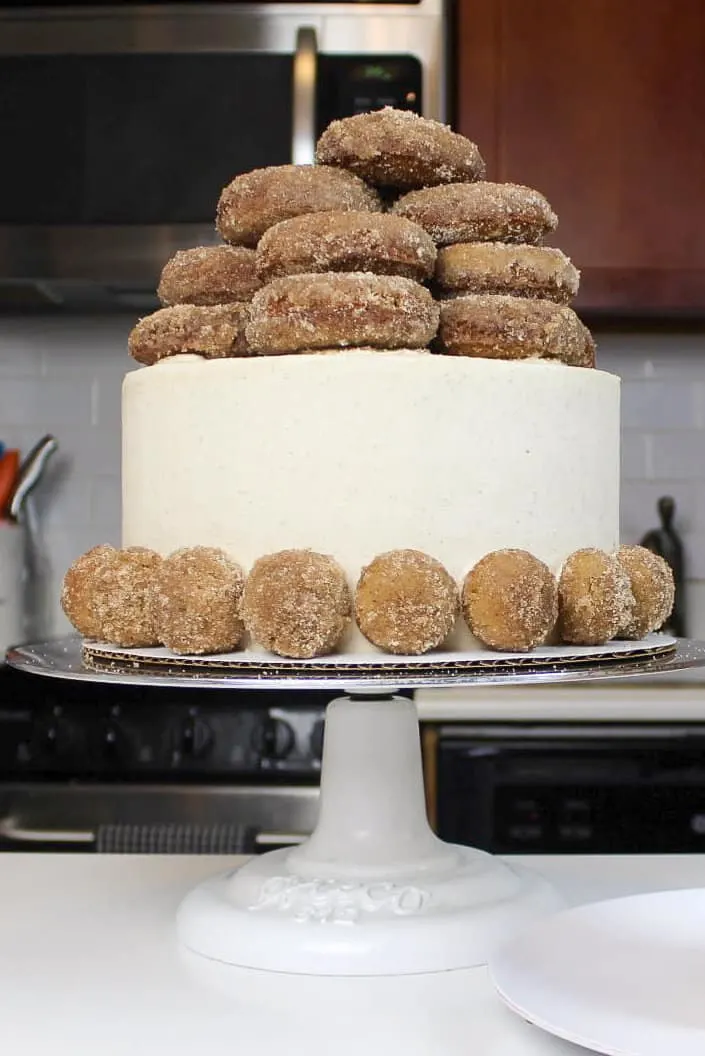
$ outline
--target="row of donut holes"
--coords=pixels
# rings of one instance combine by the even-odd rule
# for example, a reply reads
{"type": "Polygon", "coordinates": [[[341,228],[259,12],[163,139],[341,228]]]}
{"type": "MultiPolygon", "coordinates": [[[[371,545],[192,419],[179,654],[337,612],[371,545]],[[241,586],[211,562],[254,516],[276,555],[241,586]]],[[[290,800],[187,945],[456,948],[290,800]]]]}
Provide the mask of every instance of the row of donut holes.
{"type": "Polygon", "coordinates": [[[573,312],[564,306],[577,291],[579,274],[560,250],[520,243],[538,243],[558,222],[546,198],[528,187],[480,182],[485,168],[476,145],[442,125],[409,112],[387,109],[333,122],[319,139],[318,166],[277,166],[237,176],[222,192],[217,211],[217,229],[233,246],[202,247],[178,254],[166,265],[159,284],[160,300],[170,306],[141,321],[131,336],[130,353],[145,365],[170,355],[192,352],[208,357],[334,349],[338,347],[423,348],[436,337],[440,311],[415,283],[431,277],[436,263],[436,243],[440,244],[438,277],[447,294],[468,294],[440,308],[441,332],[436,351],[503,358],[550,357],[579,366],[594,366],[594,342],[573,312]],[[381,199],[362,177],[385,186],[418,188],[391,206],[396,215],[380,215],[381,199]],[[358,302],[368,300],[370,312],[346,312],[346,301],[358,302]],[[252,313],[225,302],[253,300],[252,313]],[[332,284],[316,276],[348,271],[332,284]],[[269,287],[258,291],[259,282],[269,280],[269,287]],[[338,315],[331,326],[331,307],[338,315]]]}
{"type": "Polygon", "coordinates": [[[231,652],[242,646],[246,631],[256,643],[276,655],[306,659],[335,652],[353,617],[364,636],[383,652],[417,656],[444,646],[460,612],[472,633],[491,650],[523,652],[558,641],[597,646],[617,637],[638,640],[661,627],[671,612],[674,596],[672,570],[662,558],[639,546],[623,546],[614,554],[587,547],[569,555],[557,579],[543,562],[525,550],[507,549],[487,553],[466,575],[460,589],[441,563],[418,550],[395,550],[379,555],[363,569],[353,593],[342,570],[332,557],[308,550],[286,550],[257,559],[248,576],[224,551],[209,547],[183,548],[165,558],[143,547],[118,549],[102,544],[76,559],[65,575],[61,600],[65,613],[80,635],[126,648],[162,645],[183,656],[231,652]]]}

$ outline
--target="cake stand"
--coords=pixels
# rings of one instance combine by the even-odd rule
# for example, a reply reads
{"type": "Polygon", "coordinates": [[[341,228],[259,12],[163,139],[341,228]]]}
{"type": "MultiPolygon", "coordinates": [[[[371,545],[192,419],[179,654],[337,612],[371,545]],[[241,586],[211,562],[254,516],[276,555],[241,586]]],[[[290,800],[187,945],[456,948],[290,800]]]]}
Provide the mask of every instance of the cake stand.
{"type": "Polygon", "coordinates": [[[476,849],[443,843],[431,830],[426,815],[419,731],[415,704],[397,691],[418,686],[463,686],[581,681],[652,674],[705,665],[705,644],[655,636],[620,650],[547,650],[551,658],[528,666],[524,657],[475,663],[461,657],[396,662],[387,657],[345,662],[289,662],[263,658],[234,661],[232,671],[213,669],[201,660],[190,665],[161,655],[161,667],[152,656],[86,644],[86,660],[101,670],[87,670],[80,642],[72,639],[14,649],[7,661],[16,668],[50,677],[158,685],[209,686],[220,689],[263,688],[333,688],[342,694],[328,705],[322,763],[319,822],[311,837],[299,847],[269,852],[200,885],[186,896],[178,911],[177,929],[180,942],[196,955],[241,967],[294,974],[372,976],[436,972],[485,964],[492,952],[524,923],[561,906],[553,889],[539,876],[476,849]]]}

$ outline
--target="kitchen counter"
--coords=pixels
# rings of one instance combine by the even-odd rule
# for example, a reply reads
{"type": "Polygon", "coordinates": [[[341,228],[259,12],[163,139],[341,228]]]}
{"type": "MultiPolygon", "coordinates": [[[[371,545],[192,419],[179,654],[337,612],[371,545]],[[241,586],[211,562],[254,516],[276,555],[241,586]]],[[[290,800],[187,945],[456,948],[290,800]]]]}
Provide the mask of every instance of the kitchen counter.
{"type": "Polygon", "coordinates": [[[621,678],[587,683],[534,685],[521,687],[481,686],[463,689],[417,691],[415,695],[420,718],[425,721],[440,722],[650,722],[705,722],[705,669],[691,669],[685,671],[646,678],[621,678]]]}
{"type": "MultiPolygon", "coordinates": [[[[0,857],[0,1048],[11,1056],[173,1056],[202,1056],[206,1053],[236,1052],[254,1056],[383,1056],[450,1056],[573,1056],[578,1050],[535,1029],[506,1010],[492,990],[484,969],[391,979],[320,979],[249,972],[203,961],[180,952],[175,942],[173,918],[181,897],[199,880],[236,862],[226,858],[56,855],[9,855],[0,857]]],[[[656,889],[705,886],[705,856],[684,857],[528,858],[520,860],[551,878],[572,904],[656,889]]]]}

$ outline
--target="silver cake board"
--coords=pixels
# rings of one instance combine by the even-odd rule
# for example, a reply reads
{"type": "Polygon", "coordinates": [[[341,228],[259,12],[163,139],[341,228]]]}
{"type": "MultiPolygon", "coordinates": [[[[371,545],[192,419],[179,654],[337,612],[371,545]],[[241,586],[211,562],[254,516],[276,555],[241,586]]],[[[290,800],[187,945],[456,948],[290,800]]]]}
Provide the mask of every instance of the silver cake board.
{"type": "Polygon", "coordinates": [[[477,685],[525,685],[529,683],[579,682],[673,672],[705,664],[705,644],[656,634],[637,642],[611,642],[603,646],[550,646],[526,654],[498,653],[487,650],[437,653],[419,657],[395,657],[372,654],[324,657],[311,660],[289,660],[251,651],[207,657],[179,657],[165,649],[122,649],[73,637],[18,647],[8,652],[8,663],[15,668],[47,677],[148,686],[175,686],[227,689],[249,688],[284,689],[329,689],[345,691],[390,691],[398,689],[449,688],[477,685]]]}

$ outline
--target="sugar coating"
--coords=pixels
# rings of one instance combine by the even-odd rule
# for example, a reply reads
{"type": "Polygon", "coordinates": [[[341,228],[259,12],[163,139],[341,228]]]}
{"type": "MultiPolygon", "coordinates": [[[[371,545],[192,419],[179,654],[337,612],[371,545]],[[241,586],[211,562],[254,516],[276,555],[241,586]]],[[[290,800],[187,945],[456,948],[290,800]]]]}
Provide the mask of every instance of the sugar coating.
{"type": "Polygon", "coordinates": [[[423,348],[434,338],[438,327],[439,309],[427,289],[407,278],[366,273],[337,273],[293,275],[274,280],[259,291],[253,299],[245,337],[249,347],[259,354],[280,354],[338,347],[423,348]]]}
{"type": "Polygon", "coordinates": [[[241,610],[246,628],[256,642],[277,655],[294,658],[310,658],[327,654],[335,649],[349,625],[351,616],[351,596],[344,572],[331,556],[304,550],[285,550],[259,558],[250,571],[242,600],[241,610]]]}
{"type": "Polygon", "coordinates": [[[362,570],[355,594],[355,615],[358,626],[367,639],[385,652],[407,655],[419,655],[440,647],[452,630],[459,607],[458,594],[455,582],[441,563],[429,555],[410,549],[401,549],[379,555],[362,570]]]}
{"type": "Polygon", "coordinates": [[[248,350],[245,338],[245,327],[248,316],[248,305],[242,303],[208,306],[179,305],[161,309],[139,321],[130,334],[128,340],[128,351],[133,358],[144,365],[152,365],[165,358],[185,354],[197,354],[205,358],[224,358],[247,355],[248,350]]]}
{"type": "Polygon", "coordinates": [[[300,215],[319,211],[342,210],[381,211],[382,204],[376,192],[355,175],[338,168],[323,166],[282,165],[252,170],[237,177],[223,189],[217,207],[216,228],[226,242],[254,247],[268,228],[283,220],[300,215]]]}
{"type": "Polygon", "coordinates": [[[628,575],[614,554],[601,551],[595,548],[584,548],[568,556],[562,570],[559,581],[559,633],[563,641],[583,645],[601,645],[616,637],[622,628],[629,625],[635,604],[628,575]]]}
{"type": "Polygon", "coordinates": [[[152,646],[160,642],[157,631],[155,581],[162,559],[156,552],[140,546],[117,549],[109,545],[102,545],[92,549],[77,559],[68,570],[64,579],[62,594],[62,605],[66,614],[78,631],[87,637],[127,648],[152,646]]]}
{"type": "Polygon", "coordinates": [[[263,282],[289,274],[331,272],[368,272],[403,276],[420,282],[432,277],[436,260],[436,248],[431,238],[422,228],[410,221],[390,214],[334,211],[310,214],[283,221],[271,228],[264,234],[257,247],[257,271],[263,282]]]}
{"type": "Polygon", "coordinates": [[[546,199],[540,192],[522,185],[507,183],[477,182],[434,187],[409,192],[393,205],[392,211],[417,223],[425,229],[439,246],[452,244],[485,241],[509,243],[538,243],[558,226],[558,219],[546,199]]]}
{"type": "Polygon", "coordinates": [[[660,629],[671,614],[675,598],[675,584],[672,570],[663,558],[644,547],[633,545],[622,545],[617,552],[617,560],[628,576],[635,601],[634,607],[627,622],[620,630],[620,637],[637,640],[652,632],[660,629]]]}
{"type": "Polygon", "coordinates": [[[448,354],[486,358],[517,359],[537,358],[558,360],[572,366],[595,367],[595,346],[591,334],[572,309],[544,299],[532,299],[502,295],[480,294],[460,296],[440,303],[439,346],[448,354]]]}
{"type": "Polygon", "coordinates": [[[407,110],[398,110],[388,107],[377,111],[357,115],[333,121],[323,133],[317,143],[316,158],[319,163],[340,166],[379,186],[406,189],[484,178],[485,166],[477,146],[465,137],[453,131],[447,126],[407,110]]]}
{"type": "Polygon", "coordinates": [[[472,633],[490,648],[505,651],[526,652],[546,642],[556,623],[558,615],[558,589],[555,577],[546,565],[527,551],[515,549],[503,549],[486,554],[469,572],[463,584],[462,595],[463,614],[472,633]]]}
{"type": "Polygon", "coordinates": [[[221,245],[199,247],[178,251],[163,268],[157,292],[162,306],[171,306],[179,304],[210,305],[249,301],[261,284],[255,269],[255,252],[245,247],[221,245]]]}
{"type": "Polygon", "coordinates": [[[547,299],[562,304],[570,302],[579,289],[579,272],[559,249],[549,247],[488,242],[458,244],[442,247],[438,253],[435,276],[437,285],[444,295],[495,294],[547,299]]]}
{"type": "Polygon", "coordinates": [[[181,548],[163,560],[156,582],[158,635],[160,642],[178,654],[191,655],[214,654],[232,651],[241,644],[244,628],[238,611],[245,577],[242,568],[221,549],[207,546],[181,548]]]}

